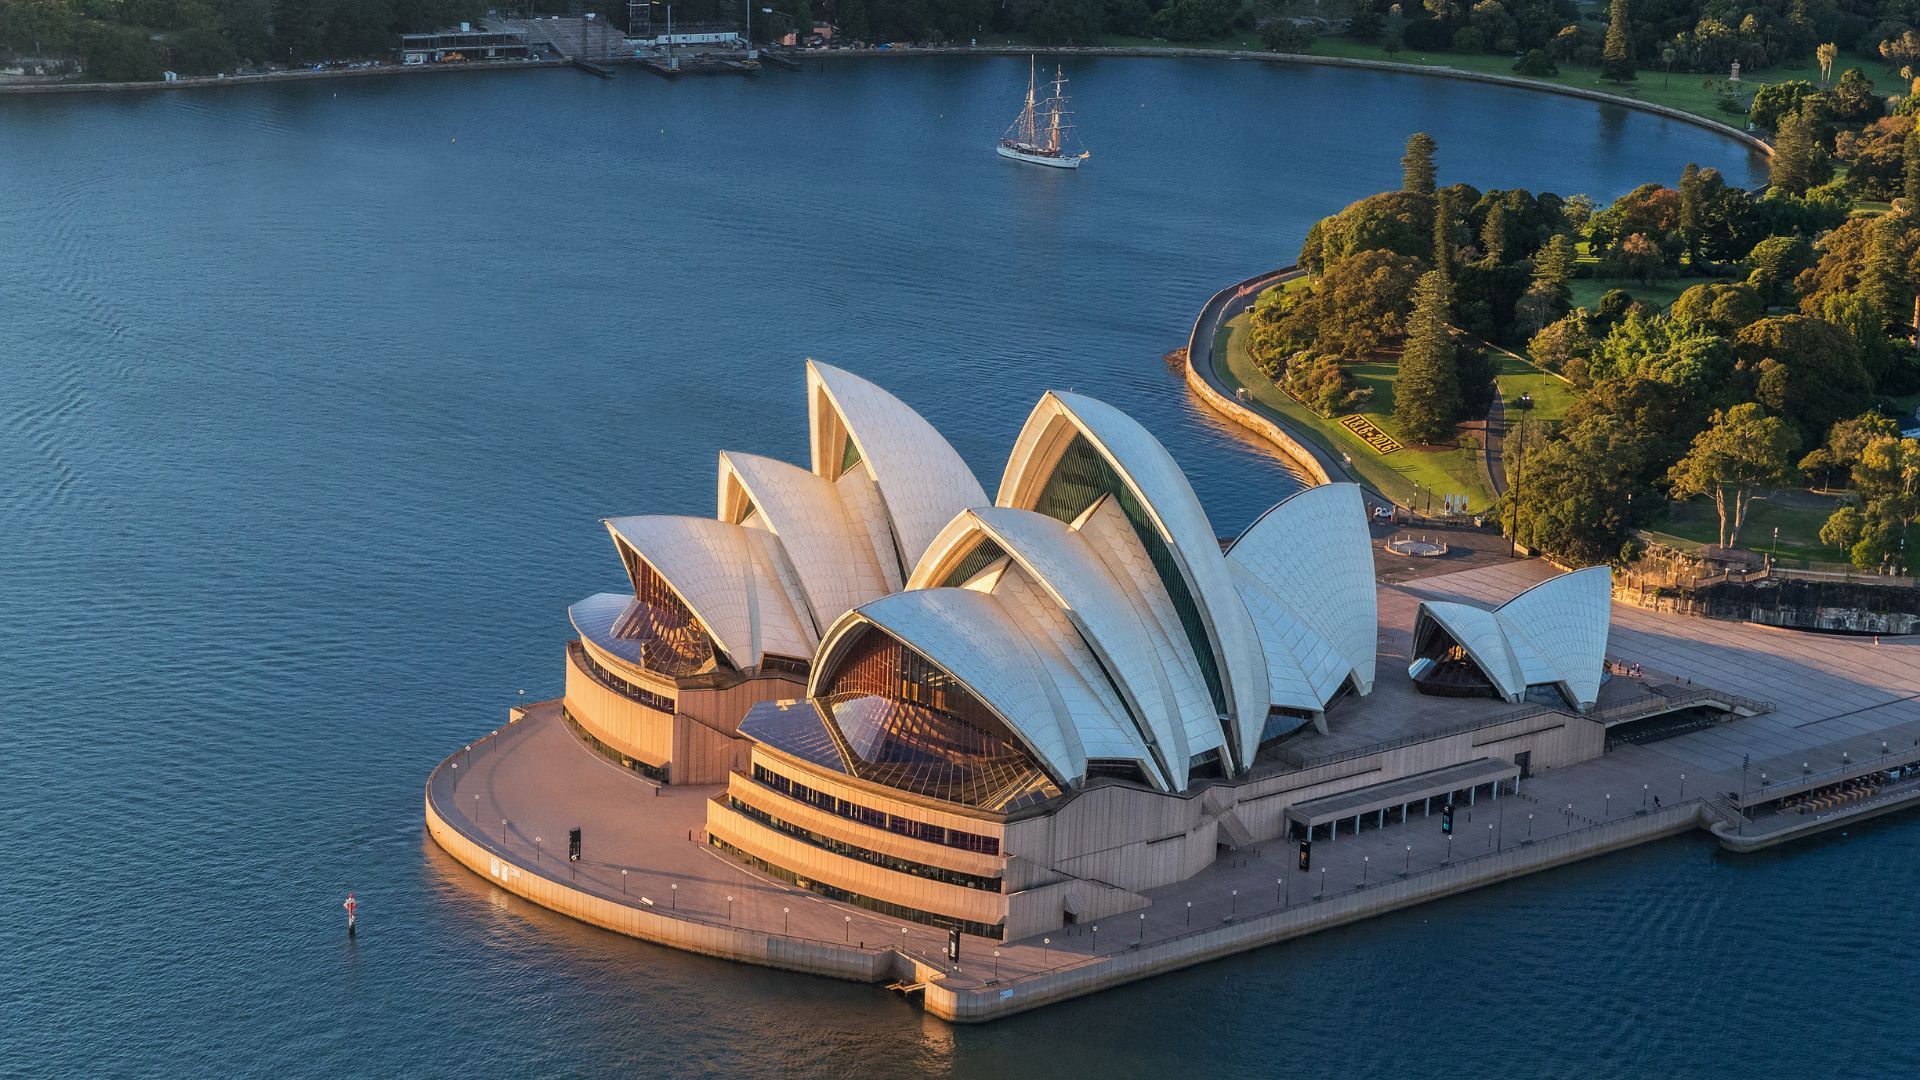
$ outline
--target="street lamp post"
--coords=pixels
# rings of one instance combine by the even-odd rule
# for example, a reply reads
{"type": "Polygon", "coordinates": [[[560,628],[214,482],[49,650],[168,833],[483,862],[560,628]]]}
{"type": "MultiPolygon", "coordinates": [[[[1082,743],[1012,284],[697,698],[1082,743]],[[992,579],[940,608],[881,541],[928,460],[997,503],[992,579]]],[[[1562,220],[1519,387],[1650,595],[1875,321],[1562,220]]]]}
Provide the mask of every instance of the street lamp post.
{"type": "Polygon", "coordinates": [[[1325,892],[1327,868],[1323,866],[1318,891],[1316,898],[1323,896],[1325,892]]]}
{"type": "Polygon", "coordinates": [[[1186,901],[1186,924],[1189,928],[1191,925],[1191,914],[1193,905],[1191,901],[1186,901]]]}
{"type": "Polygon", "coordinates": [[[1680,788],[1679,786],[1679,798],[1684,800],[1684,788],[1686,777],[1687,776],[1683,773],[1679,775],[1680,788]]]}
{"type": "Polygon", "coordinates": [[[1527,839],[1530,841],[1533,837],[1533,823],[1534,815],[1530,811],[1527,816],[1528,822],[1528,830],[1527,839]]]}
{"type": "Polygon", "coordinates": [[[542,858],[541,846],[542,842],[542,838],[537,835],[535,839],[536,847],[536,862],[539,863],[542,858]]]}
{"type": "Polygon", "coordinates": [[[1139,943],[1144,944],[1144,933],[1146,917],[1145,912],[1139,914],[1139,943]]]}
{"type": "Polygon", "coordinates": [[[1092,924],[1091,929],[1091,942],[1093,951],[1098,954],[1098,944],[1097,940],[1098,928],[1098,924],[1092,924]]]}
{"type": "Polygon", "coordinates": [[[677,883],[670,883],[670,910],[677,910],[677,883]]]}
{"type": "Polygon", "coordinates": [[[1610,802],[1611,796],[1608,792],[1604,797],[1604,808],[1603,818],[1610,821],[1610,802]]]}
{"type": "Polygon", "coordinates": [[[1412,849],[1412,844],[1407,844],[1406,850],[1405,864],[1403,868],[1403,873],[1410,873],[1410,865],[1412,849]]]}
{"type": "Polygon", "coordinates": [[[621,871],[621,879],[623,896],[627,895],[628,891],[627,880],[628,874],[628,870],[623,868],[621,871]]]}
{"type": "Polygon", "coordinates": [[[1370,856],[1363,856],[1363,873],[1361,883],[1363,886],[1367,883],[1368,877],[1368,873],[1370,866],[1370,856]]]}
{"type": "Polygon", "coordinates": [[[997,982],[999,978],[998,971],[999,960],[1001,955],[1000,950],[993,950],[994,964],[994,980],[997,982]]]}
{"type": "Polygon", "coordinates": [[[1230,911],[1229,920],[1237,916],[1237,889],[1230,891],[1230,911]]]}
{"type": "Polygon", "coordinates": [[[789,926],[790,908],[783,906],[783,935],[788,932],[789,926]]]}
{"type": "Polygon", "coordinates": [[[1050,962],[1050,949],[1051,939],[1049,935],[1043,938],[1043,966],[1050,962]]]}
{"type": "Polygon", "coordinates": [[[843,929],[843,943],[850,942],[850,932],[851,916],[844,916],[843,929]]]}
{"type": "Polygon", "coordinates": [[[734,898],[731,894],[726,897],[728,907],[728,918],[730,925],[733,920],[733,906],[734,898]]]}
{"type": "Polygon", "coordinates": [[[1647,804],[1649,789],[1649,785],[1643,782],[1643,800],[1642,811],[1644,812],[1647,808],[1647,804]]]}

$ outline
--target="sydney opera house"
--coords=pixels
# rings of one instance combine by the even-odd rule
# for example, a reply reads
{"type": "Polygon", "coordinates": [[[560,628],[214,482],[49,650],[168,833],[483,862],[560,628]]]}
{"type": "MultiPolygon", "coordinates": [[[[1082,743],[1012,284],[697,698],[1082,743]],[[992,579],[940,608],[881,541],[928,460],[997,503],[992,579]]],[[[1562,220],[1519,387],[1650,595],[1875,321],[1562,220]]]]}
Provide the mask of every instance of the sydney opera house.
{"type": "Polygon", "coordinates": [[[1443,600],[1419,605],[1408,652],[1383,668],[1373,553],[1361,490],[1341,483],[1307,489],[1273,507],[1229,543],[1218,538],[1183,472],[1150,432],[1115,408],[1076,393],[1047,393],[1025,421],[993,498],[938,431],[896,397],[849,373],[815,362],[805,369],[811,448],[807,465],[722,452],[714,517],[622,516],[605,521],[632,588],[574,604],[564,707],[574,731],[631,768],[669,785],[712,785],[703,838],[722,854],[758,871],[850,905],[991,938],[1018,938],[1143,905],[1139,891],[1186,879],[1229,850],[1272,837],[1320,835],[1311,800],[1395,780],[1403,814],[1423,776],[1458,787],[1493,785],[1600,753],[1578,726],[1522,722],[1304,770],[1285,748],[1336,732],[1347,714],[1397,693],[1551,703],[1569,712],[1591,708],[1598,695],[1609,614],[1605,570],[1551,578],[1494,611],[1443,600]]]}

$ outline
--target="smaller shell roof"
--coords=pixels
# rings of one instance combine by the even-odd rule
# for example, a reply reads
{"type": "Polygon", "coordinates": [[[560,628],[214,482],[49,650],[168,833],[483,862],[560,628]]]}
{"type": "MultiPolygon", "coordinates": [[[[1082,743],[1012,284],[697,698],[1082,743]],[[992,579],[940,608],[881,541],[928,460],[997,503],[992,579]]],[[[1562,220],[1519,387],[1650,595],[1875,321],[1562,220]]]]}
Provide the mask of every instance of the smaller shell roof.
{"type": "Polygon", "coordinates": [[[1226,554],[1229,561],[1238,565],[1299,622],[1338,653],[1361,694],[1372,690],[1378,646],[1377,587],[1364,498],[1358,485],[1343,483],[1309,487],[1270,508],[1234,541],[1226,554]]]}
{"type": "Polygon", "coordinates": [[[1560,683],[1583,709],[1597,701],[1604,665],[1606,644],[1610,628],[1611,570],[1597,565],[1555,577],[1532,587],[1495,609],[1513,644],[1515,656],[1529,685],[1550,682],[1560,683]]]}
{"type": "Polygon", "coordinates": [[[1421,638],[1421,624],[1429,620],[1438,624],[1473,660],[1506,700],[1517,701],[1524,696],[1527,684],[1509,647],[1505,630],[1495,613],[1463,603],[1448,601],[1426,601],[1421,604],[1416,615],[1415,641],[1421,638]]]}
{"type": "Polygon", "coordinates": [[[760,514],[762,521],[775,536],[799,578],[815,627],[823,629],[846,611],[887,593],[887,584],[864,529],[848,514],[835,484],[813,473],[777,459],[725,451],[720,456],[722,514],[728,510],[729,484],[737,484],[760,514]]]}
{"type": "Polygon", "coordinates": [[[796,657],[810,656],[818,641],[800,599],[782,578],[777,540],[768,532],[705,518],[661,515],[611,518],[604,521],[612,536],[652,566],[700,621],[735,668],[756,668],[767,652],[796,657]]]}
{"type": "MultiPolygon", "coordinates": [[[[808,360],[810,402],[815,388],[824,391],[881,491],[903,558],[909,566],[916,562],[942,528],[961,510],[989,503],[977,478],[943,436],[916,411],[873,383],[829,365],[808,360]]],[[[816,472],[822,462],[823,447],[814,447],[816,472]]],[[[820,439],[821,421],[814,417],[814,439],[820,439]]]]}
{"type": "Polygon", "coordinates": [[[1452,601],[1423,601],[1416,614],[1415,639],[1420,639],[1422,625],[1429,620],[1439,624],[1469,655],[1508,700],[1519,701],[1530,686],[1552,685],[1560,688],[1578,708],[1587,709],[1596,703],[1603,673],[1610,620],[1611,572],[1604,565],[1562,574],[1535,585],[1491,611],[1452,601]]]}

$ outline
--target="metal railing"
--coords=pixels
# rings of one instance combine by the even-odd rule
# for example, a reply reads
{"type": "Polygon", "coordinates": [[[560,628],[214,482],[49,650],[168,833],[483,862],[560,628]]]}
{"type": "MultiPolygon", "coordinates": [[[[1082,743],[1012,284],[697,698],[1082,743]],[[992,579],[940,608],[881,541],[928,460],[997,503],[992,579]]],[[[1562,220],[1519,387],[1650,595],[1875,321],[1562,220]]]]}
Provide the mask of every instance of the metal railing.
{"type": "MultiPolygon", "coordinates": [[[[1569,849],[1555,854],[1577,854],[1593,834],[1609,830],[1626,836],[1683,825],[1690,818],[1696,822],[1706,798],[1698,796],[1657,809],[1586,825],[1538,840],[1516,841],[1496,851],[1462,856],[1406,874],[1395,874],[1374,883],[1355,883],[1338,891],[1328,891],[1315,896],[1252,907],[1257,902],[1247,895],[1247,913],[1144,943],[1136,943],[1123,929],[1113,934],[1121,945],[1089,954],[1063,951],[1063,962],[987,984],[996,988],[1013,986],[1114,959],[1127,954],[1173,946],[1190,939],[1215,933],[1227,925],[1242,925],[1298,911],[1312,911],[1327,903],[1370,893],[1387,893],[1398,888],[1409,901],[1418,902],[1417,892],[1435,875],[1472,868],[1492,860],[1518,861],[1528,853],[1569,849]]],[[[1031,938],[1007,944],[1031,947],[1031,938]]]]}
{"type": "Polygon", "coordinates": [[[1872,772],[1920,763],[1920,745],[1887,753],[1818,772],[1803,773],[1783,781],[1777,779],[1759,786],[1749,786],[1736,801],[1742,809],[1761,803],[1774,801],[1848,780],[1872,772]]]}

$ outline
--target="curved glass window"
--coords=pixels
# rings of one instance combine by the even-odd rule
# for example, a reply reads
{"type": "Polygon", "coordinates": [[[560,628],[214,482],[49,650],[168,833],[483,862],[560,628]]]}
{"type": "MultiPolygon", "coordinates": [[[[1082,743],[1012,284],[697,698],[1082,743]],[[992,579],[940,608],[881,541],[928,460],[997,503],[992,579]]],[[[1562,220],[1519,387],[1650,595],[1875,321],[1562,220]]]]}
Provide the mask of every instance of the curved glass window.
{"type": "Polygon", "coordinates": [[[642,667],[672,677],[695,674],[717,661],[712,640],[699,621],[652,566],[623,543],[620,552],[634,586],[636,600],[614,625],[613,636],[639,643],[642,667]]]}
{"type": "Polygon", "coordinates": [[[961,587],[994,563],[1006,556],[998,544],[989,539],[981,538],[969,553],[960,559],[938,584],[941,587],[961,587]]]}
{"type": "Polygon", "coordinates": [[[1070,525],[1103,496],[1112,496],[1126,516],[1170,598],[1205,679],[1216,713],[1227,714],[1224,689],[1214,651],[1196,602],[1177,561],[1141,502],[1104,456],[1083,433],[1076,433],[1049,475],[1033,509],[1070,525]]]}
{"type": "Polygon", "coordinates": [[[816,701],[831,722],[845,757],[858,777],[925,796],[975,806],[999,808],[1030,794],[1057,794],[1043,771],[998,716],[943,670],[884,632],[870,629],[848,650],[816,701]]]}

